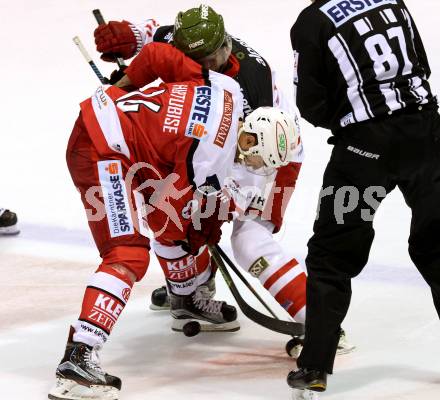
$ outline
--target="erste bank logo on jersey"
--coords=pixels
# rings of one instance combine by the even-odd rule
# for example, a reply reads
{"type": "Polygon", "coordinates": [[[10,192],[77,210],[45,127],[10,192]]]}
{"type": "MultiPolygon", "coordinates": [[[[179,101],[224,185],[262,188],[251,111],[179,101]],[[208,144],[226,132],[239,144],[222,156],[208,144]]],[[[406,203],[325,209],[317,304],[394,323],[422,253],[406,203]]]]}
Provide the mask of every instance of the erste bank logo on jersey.
{"type": "Polygon", "coordinates": [[[338,27],[355,17],[365,12],[387,4],[397,4],[397,0],[331,0],[321,7],[320,10],[333,22],[336,27],[338,27]]]}
{"type": "Polygon", "coordinates": [[[185,136],[201,140],[208,135],[208,122],[211,118],[210,113],[212,102],[212,89],[208,86],[198,86],[194,88],[194,96],[190,113],[185,133],[185,136]]]}
{"type": "Polygon", "coordinates": [[[107,160],[98,162],[99,178],[102,190],[108,223],[111,238],[134,233],[134,228],[130,211],[130,206],[128,201],[126,188],[122,173],[121,160],[107,160]]]}

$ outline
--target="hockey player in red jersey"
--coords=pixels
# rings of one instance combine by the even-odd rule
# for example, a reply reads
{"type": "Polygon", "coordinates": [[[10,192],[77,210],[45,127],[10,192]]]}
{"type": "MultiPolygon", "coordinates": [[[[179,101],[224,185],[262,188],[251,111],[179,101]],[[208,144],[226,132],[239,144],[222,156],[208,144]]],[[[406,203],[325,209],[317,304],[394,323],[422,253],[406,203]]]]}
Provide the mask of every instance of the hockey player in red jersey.
{"type": "MultiPolygon", "coordinates": [[[[123,79],[120,84],[125,85],[129,83],[137,87],[142,87],[159,77],[166,81],[179,80],[171,73],[180,66],[167,54],[157,55],[170,47],[158,43],[171,43],[203,66],[223,73],[235,79],[240,85],[244,98],[243,108],[246,116],[255,109],[262,106],[285,105],[284,99],[274,81],[274,74],[266,60],[242,41],[227,34],[224,27],[223,18],[210,7],[202,6],[179,13],[174,26],[160,26],[155,20],[148,20],[144,23],[136,25],[124,21],[120,22],[114,21],[96,28],[95,37],[98,51],[102,52],[105,60],[113,60],[115,54],[125,58],[130,58],[144,48],[126,72],[131,81],[123,79]]],[[[251,235],[255,243],[255,237],[261,236],[271,240],[271,254],[260,253],[256,258],[255,249],[244,250],[241,245],[233,246],[235,255],[244,269],[256,271],[252,264],[261,262],[261,257],[271,258],[272,252],[277,261],[272,267],[277,269],[287,263],[286,272],[296,266],[297,262],[284,254],[283,250],[272,238],[272,234],[280,229],[284,210],[294,189],[302,160],[302,153],[300,149],[289,164],[267,174],[251,175],[242,165],[236,168],[243,177],[243,184],[247,186],[258,186],[261,192],[255,196],[249,209],[261,216],[248,223],[234,223],[233,243],[237,244],[251,235]]],[[[294,271],[298,281],[290,283],[290,289],[284,288],[284,295],[280,294],[277,299],[301,323],[304,319],[304,285],[305,275],[299,266],[294,271]],[[286,298],[286,291],[290,295],[296,298],[286,298]]],[[[153,308],[161,308],[166,297],[163,289],[158,289],[152,296],[153,308]]],[[[269,281],[261,280],[269,290],[273,277],[269,281]]],[[[272,292],[274,296],[279,295],[274,286],[272,292]]]]}
{"type": "MultiPolygon", "coordinates": [[[[265,59],[239,39],[229,36],[225,30],[222,17],[205,4],[195,8],[179,13],[174,26],[160,26],[155,20],[148,20],[142,24],[135,25],[125,21],[112,21],[106,25],[102,25],[95,30],[95,40],[104,60],[113,61],[115,55],[129,58],[140,52],[126,71],[126,75],[118,84],[142,87],[158,78],[167,81],[179,80],[174,74],[181,66],[172,56],[175,49],[162,43],[172,44],[200,64],[232,77],[239,83],[244,97],[243,109],[245,114],[262,105],[271,105],[293,111],[275,81],[274,73],[265,59]]],[[[259,187],[247,211],[253,213],[255,218],[245,221],[234,221],[231,240],[234,256],[241,267],[256,277],[278,302],[298,322],[305,322],[305,286],[306,276],[301,265],[280,246],[272,235],[281,229],[284,212],[295,187],[303,156],[301,146],[288,164],[276,169],[256,173],[242,165],[235,165],[235,173],[240,175],[241,186],[259,187]]],[[[153,291],[151,309],[169,309],[169,303],[165,286],[153,291]]],[[[342,330],[338,351],[339,355],[355,348],[345,340],[345,334],[342,330]]],[[[302,339],[298,338],[291,353],[295,358],[300,352],[302,339]]],[[[213,278],[208,287],[214,294],[215,284],[213,278]]],[[[155,249],[161,260],[161,247],[155,249]]]]}
{"type": "Polygon", "coordinates": [[[99,365],[97,353],[107,339],[129,299],[132,286],[143,277],[148,267],[150,242],[144,229],[149,228],[155,246],[170,256],[162,264],[169,288],[174,330],[181,330],[185,322],[195,319],[201,323],[203,330],[238,330],[235,307],[211,298],[207,285],[211,274],[211,264],[206,245],[212,245],[220,241],[222,222],[235,218],[248,207],[249,199],[234,178],[233,165],[238,153],[250,167],[283,166],[299,146],[293,120],[279,110],[268,108],[256,110],[257,120],[245,121],[243,128],[239,129],[243,101],[239,85],[229,77],[205,70],[174,48],[173,59],[179,67],[174,73],[181,80],[140,91],[127,92],[115,86],[99,87],[93,96],[81,103],[81,112],[75,124],[67,149],[67,163],[74,183],[81,195],[91,231],[103,261],[90,279],[85,292],[80,316],[71,328],[65,353],[57,369],[57,384],[49,393],[49,399],[117,399],[121,384],[120,379],[104,372],[99,365]]]}

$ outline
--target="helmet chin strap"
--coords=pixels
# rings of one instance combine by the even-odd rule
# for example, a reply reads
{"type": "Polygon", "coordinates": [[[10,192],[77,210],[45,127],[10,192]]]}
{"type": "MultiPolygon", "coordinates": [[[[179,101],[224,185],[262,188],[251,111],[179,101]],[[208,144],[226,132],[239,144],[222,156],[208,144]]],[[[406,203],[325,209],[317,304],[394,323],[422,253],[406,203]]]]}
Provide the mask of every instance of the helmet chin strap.
{"type": "Polygon", "coordinates": [[[239,130],[237,134],[237,147],[239,151],[239,158],[242,159],[247,155],[248,151],[243,150],[240,145],[240,138],[243,132],[245,132],[243,125],[239,130]]]}

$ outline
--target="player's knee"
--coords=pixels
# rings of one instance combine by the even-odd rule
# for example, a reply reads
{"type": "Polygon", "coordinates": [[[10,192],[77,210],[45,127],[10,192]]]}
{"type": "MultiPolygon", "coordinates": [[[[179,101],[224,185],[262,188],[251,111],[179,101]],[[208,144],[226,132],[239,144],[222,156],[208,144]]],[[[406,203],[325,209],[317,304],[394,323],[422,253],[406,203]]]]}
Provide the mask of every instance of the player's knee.
{"type": "Polygon", "coordinates": [[[238,230],[233,230],[231,238],[231,242],[232,252],[239,265],[244,267],[243,263],[244,261],[241,256],[246,250],[247,249],[246,244],[246,235],[242,232],[238,230]]]}
{"type": "Polygon", "coordinates": [[[103,255],[103,261],[98,270],[100,272],[105,272],[117,277],[132,286],[137,281],[141,280],[146,273],[149,263],[149,254],[148,249],[144,247],[122,246],[118,246],[113,248],[103,255]]]}
{"type": "Polygon", "coordinates": [[[263,258],[270,262],[283,262],[285,254],[279,244],[274,239],[272,234],[267,228],[255,221],[245,221],[238,224],[234,225],[234,229],[231,239],[231,244],[234,256],[240,266],[247,271],[249,271],[256,261],[263,258]]]}

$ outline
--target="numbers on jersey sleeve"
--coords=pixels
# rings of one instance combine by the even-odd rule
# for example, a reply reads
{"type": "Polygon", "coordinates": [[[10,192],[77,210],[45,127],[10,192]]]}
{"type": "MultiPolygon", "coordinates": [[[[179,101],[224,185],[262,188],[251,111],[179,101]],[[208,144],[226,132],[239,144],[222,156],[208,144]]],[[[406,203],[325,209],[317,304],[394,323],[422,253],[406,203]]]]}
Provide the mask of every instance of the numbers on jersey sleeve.
{"type": "Polygon", "coordinates": [[[413,65],[409,59],[407,50],[407,46],[403,30],[401,26],[397,26],[387,30],[388,39],[382,34],[376,34],[366,39],[365,46],[373,62],[377,80],[382,81],[395,78],[398,75],[400,67],[398,57],[394,52],[388,40],[394,39],[397,38],[404,63],[402,73],[403,75],[410,74],[413,68],[413,65]]]}
{"type": "Polygon", "coordinates": [[[165,92],[165,89],[161,89],[150,93],[144,93],[137,91],[129,93],[123,96],[116,100],[116,104],[118,108],[124,112],[139,112],[141,107],[145,107],[154,112],[157,113],[159,112],[162,106],[151,99],[160,95],[165,92]]]}

